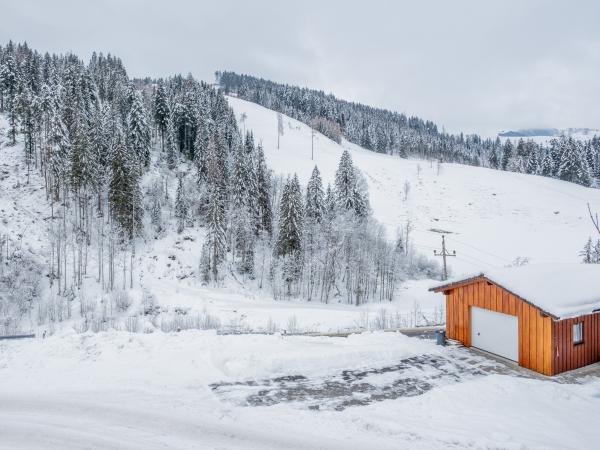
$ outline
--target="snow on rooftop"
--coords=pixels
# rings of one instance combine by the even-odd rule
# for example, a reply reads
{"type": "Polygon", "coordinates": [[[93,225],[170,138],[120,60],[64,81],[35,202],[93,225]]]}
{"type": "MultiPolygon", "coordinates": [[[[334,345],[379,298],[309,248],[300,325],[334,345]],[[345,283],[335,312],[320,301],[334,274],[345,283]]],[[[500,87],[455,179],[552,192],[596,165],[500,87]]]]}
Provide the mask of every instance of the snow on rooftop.
{"type": "MultiPolygon", "coordinates": [[[[488,270],[472,275],[472,277],[483,276],[550,314],[561,319],[573,317],[591,313],[596,310],[600,309],[600,264],[534,264],[522,266],[488,270]]],[[[464,277],[448,281],[445,285],[462,281],[471,277],[464,277]]]]}

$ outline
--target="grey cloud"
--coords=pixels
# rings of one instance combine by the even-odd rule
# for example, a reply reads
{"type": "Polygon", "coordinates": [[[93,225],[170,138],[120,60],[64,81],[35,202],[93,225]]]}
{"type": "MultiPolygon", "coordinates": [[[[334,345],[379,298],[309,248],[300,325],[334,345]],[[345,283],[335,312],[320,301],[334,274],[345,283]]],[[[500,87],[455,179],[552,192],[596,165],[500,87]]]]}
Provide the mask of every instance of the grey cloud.
{"type": "Polygon", "coordinates": [[[120,55],[132,76],[160,76],[188,72],[209,81],[216,69],[228,69],[333,92],[339,96],[432,119],[450,131],[479,132],[489,136],[499,129],[545,126],[561,128],[572,126],[600,127],[600,4],[595,1],[484,1],[466,0],[444,1],[307,1],[299,2],[257,1],[95,1],[20,1],[0,0],[2,15],[0,42],[26,40],[39,51],[73,51],[87,60],[93,49],[120,55]]]}

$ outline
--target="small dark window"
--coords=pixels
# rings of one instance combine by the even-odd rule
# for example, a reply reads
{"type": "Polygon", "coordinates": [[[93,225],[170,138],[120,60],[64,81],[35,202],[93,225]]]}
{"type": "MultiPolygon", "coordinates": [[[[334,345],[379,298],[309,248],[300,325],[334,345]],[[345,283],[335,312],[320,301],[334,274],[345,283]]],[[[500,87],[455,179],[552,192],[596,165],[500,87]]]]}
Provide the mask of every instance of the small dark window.
{"type": "Polygon", "coordinates": [[[573,342],[574,344],[578,344],[583,342],[583,323],[575,323],[577,324],[573,324],[573,342]]]}

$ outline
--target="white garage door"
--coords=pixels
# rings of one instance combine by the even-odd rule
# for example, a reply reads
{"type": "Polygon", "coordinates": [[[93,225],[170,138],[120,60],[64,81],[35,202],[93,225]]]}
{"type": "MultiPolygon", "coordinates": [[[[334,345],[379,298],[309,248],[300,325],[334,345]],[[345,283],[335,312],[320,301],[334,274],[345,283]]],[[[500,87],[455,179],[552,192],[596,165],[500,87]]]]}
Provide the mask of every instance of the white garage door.
{"type": "Polygon", "coordinates": [[[517,317],[472,306],[471,309],[471,344],[472,346],[514,361],[518,361],[518,319],[517,317]]]}

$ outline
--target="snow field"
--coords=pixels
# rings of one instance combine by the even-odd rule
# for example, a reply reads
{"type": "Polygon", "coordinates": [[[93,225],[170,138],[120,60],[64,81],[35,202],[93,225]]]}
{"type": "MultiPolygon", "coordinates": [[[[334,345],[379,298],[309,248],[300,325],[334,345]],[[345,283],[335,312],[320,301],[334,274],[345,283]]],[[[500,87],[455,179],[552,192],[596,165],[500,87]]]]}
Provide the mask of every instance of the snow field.
{"type": "Polygon", "coordinates": [[[416,250],[433,257],[433,249],[441,249],[441,231],[445,231],[448,250],[457,250],[457,257],[448,258],[449,265],[456,276],[476,271],[502,267],[512,263],[517,257],[528,258],[531,263],[547,263],[552,262],[571,263],[579,261],[578,253],[594,230],[587,212],[587,202],[591,204],[593,210],[600,210],[600,190],[548,178],[456,164],[441,164],[439,170],[436,162],[401,158],[368,151],[344,140],[341,146],[316,132],[314,144],[314,160],[311,160],[311,132],[309,127],[284,115],[284,135],[277,150],[277,113],[256,104],[233,97],[227,99],[238,117],[245,112],[248,118],[239,127],[254,131],[255,141],[262,141],[268,164],[276,173],[285,174],[296,172],[305,186],[315,164],[319,166],[324,184],[332,183],[343,148],[350,149],[353,160],[368,180],[371,203],[375,217],[386,227],[389,238],[395,238],[397,228],[405,229],[408,219],[411,224],[410,239],[416,250]],[[404,186],[407,181],[410,186],[406,200],[404,186]]]}
{"type": "Polygon", "coordinates": [[[179,333],[132,334],[128,333],[67,334],[27,341],[0,342],[0,448],[12,450],[30,448],[88,448],[214,448],[277,449],[452,448],[594,448],[600,433],[590,422],[600,407],[600,383],[595,379],[572,385],[543,380],[499,375],[462,379],[459,383],[442,385],[422,395],[350,408],[343,411],[313,411],[286,403],[270,407],[239,407],[218,398],[208,386],[212,382],[249,380],[288,375],[326,376],[344,369],[381,367],[406,357],[422,354],[443,354],[449,351],[430,342],[391,333],[377,333],[352,336],[347,339],[268,336],[217,336],[213,332],[183,331],[179,333]]]}

